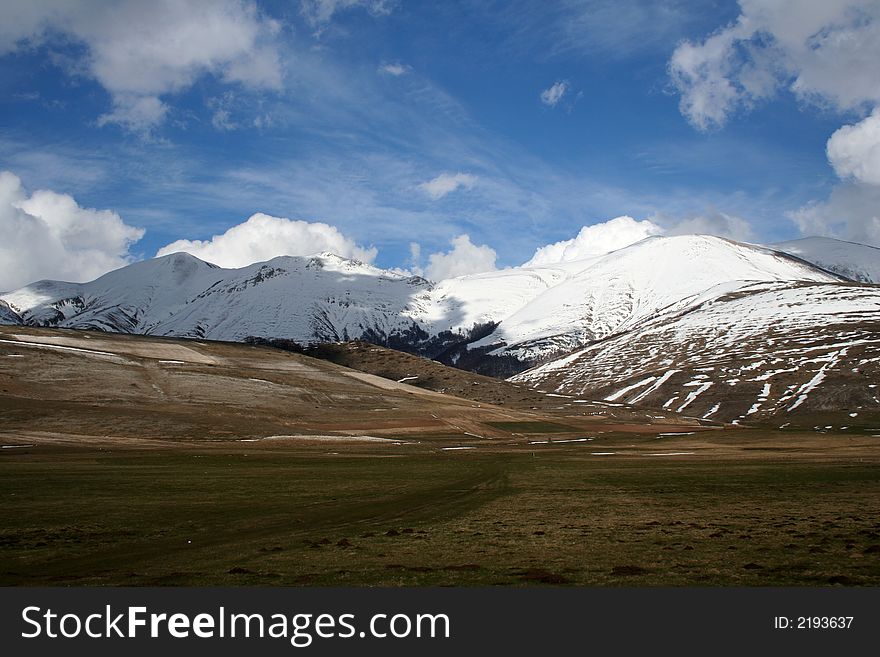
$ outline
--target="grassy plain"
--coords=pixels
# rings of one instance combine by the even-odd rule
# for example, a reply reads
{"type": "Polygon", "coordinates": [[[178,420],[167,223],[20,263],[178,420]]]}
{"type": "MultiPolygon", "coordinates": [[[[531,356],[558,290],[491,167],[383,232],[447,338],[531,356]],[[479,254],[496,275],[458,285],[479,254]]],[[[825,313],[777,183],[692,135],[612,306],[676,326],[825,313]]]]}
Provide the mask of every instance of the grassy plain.
{"type": "Polygon", "coordinates": [[[554,397],[466,378],[456,371],[431,373],[441,386],[456,386],[457,396],[418,388],[299,355],[248,346],[0,327],[0,585],[809,585],[880,585],[880,440],[879,431],[813,432],[710,426],[680,416],[554,397]],[[477,387],[474,400],[462,396],[477,387]]]}
{"type": "MultiPolygon", "coordinates": [[[[743,435],[740,456],[713,456],[705,445],[697,455],[651,457],[643,446],[627,455],[594,456],[583,443],[548,449],[440,450],[389,446],[278,447],[261,445],[155,449],[57,448],[4,450],[0,458],[0,577],[1,584],[192,585],[486,585],[564,584],[587,585],[880,585],[880,471],[873,450],[850,445],[839,458],[832,442],[853,440],[826,436],[811,446],[794,437],[791,449],[748,451],[757,442],[787,437],[743,435]]],[[[621,449],[622,437],[603,441],[603,450],[621,449]]],[[[688,442],[679,438],[675,451],[688,442]]]]}

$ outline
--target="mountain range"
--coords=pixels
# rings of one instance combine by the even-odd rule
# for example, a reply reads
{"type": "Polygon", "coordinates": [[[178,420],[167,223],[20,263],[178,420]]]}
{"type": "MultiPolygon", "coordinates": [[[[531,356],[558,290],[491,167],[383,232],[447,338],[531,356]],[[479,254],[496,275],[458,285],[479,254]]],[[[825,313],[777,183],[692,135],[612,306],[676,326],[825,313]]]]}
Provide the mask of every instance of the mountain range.
{"type": "Polygon", "coordinates": [[[224,269],[184,253],[138,262],[84,284],[43,280],[0,296],[0,323],[229,341],[291,341],[301,344],[361,340],[418,354],[461,368],[505,378],[560,395],[592,396],[613,403],[638,404],[720,421],[808,422],[831,411],[855,426],[871,421],[880,406],[874,381],[880,382],[880,249],[826,238],[810,238],[763,247],[709,236],[652,237],[611,253],[581,260],[534,267],[517,267],[436,282],[325,253],[308,257],[284,256],[238,269],[224,269]]]}

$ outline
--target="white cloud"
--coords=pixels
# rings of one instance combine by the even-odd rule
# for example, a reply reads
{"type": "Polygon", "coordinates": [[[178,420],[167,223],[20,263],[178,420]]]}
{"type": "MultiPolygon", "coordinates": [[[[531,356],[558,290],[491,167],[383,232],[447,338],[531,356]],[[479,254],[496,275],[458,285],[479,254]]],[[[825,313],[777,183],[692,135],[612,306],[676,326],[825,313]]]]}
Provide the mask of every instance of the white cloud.
{"type": "Polygon", "coordinates": [[[721,212],[712,213],[682,218],[672,222],[663,232],[667,235],[705,234],[724,237],[739,241],[751,241],[755,237],[751,225],[743,218],[721,212]]]}
{"type": "Polygon", "coordinates": [[[785,86],[801,101],[841,112],[871,113],[859,122],[839,128],[825,144],[828,160],[843,183],[837,186],[826,201],[814,201],[787,215],[805,235],[822,235],[880,245],[880,69],[880,3],[876,0],[740,0],[741,13],[735,22],[698,43],[682,42],[669,61],[670,76],[681,95],[680,109],[699,130],[722,126],[738,108],[748,109],[759,101],[770,97],[785,86]]]}
{"type": "Polygon", "coordinates": [[[421,247],[419,243],[415,242],[411,242],[409,246],[410,256],[409,264],[413,273],[420,276],[423,275],[423,271],[421,267],[421,247]]]}
{"type": "Polygon", "coordinates": [[[98,210],[80,207],[71,196],[41,189],[28,196],[17,176],[9,171],[0,172],[0,232],[3,236],[0,246],[0,290],[10,290],[43,278],[59,279],[80,282],[90,280],[130,262],[129,246],[141,238],[145,230],[126,225],[116,213],[106,210],[98,210]]]}
{"type": "Polygon", "coordinates": [[[555,107],[560,102],[567,92],[569,88],[569,83],[565,80],[560,80],[541,92],[540,97],[541,102],[551,107],[555,107]]]}
{"type": "Polygon", "coordinates": [[[620,216],[601,223],[582,227],[577,236],[571,239],[549,244],[538,248],[533,256],[524,266],[536,266],[566,261],[571,261],[604,254],[627,246],[650,236],[662,234],[665,230],[650,220],[636,220],[628,216],[620,216]]]}
{"type": "Polygon", "coordinates": [[[397,4],[397,0],[301,0],[301,13],[312,26],[316,26],[328,23],[336,12],[356,7],[364,8],[374,16],[389,15],[397,4]]]}
{"type": "MultiPolygon", "coordinates": [[[[641,52],[652,51],[665,53],[702,18],[702,2],[696,6],[693,0],[562,0],[550,5],[540,21],[540,27],[547,23],[551,30],[551,38],[541,41],[540,47],[556,57],[572,53],[594,57],[600,55],[603,59],[628,57],[641,52]]],[[[514,4],[519,20],[525,23],[517,34],[520,39],[535,34],[543,36],[545,30],[538,29],[531,11],[533,0],[507,0],[506,5],[514,4]]]]}
{"type": "Polygon", "coordinates": [[[417,186],[435,201],[460,188],[471,189],[476,183],[478,179],[475,175],[460,172],[455,174],[443,173],[431,180],[420,184],[417,186]]]}
{"type": "Polygon", "coordinates": [[[388,63],[384,64],[379,67],[379,72],[391,75],[396,77],[404,75],[411,70],[410,66],[398,62],[393,63],[388,63]]]}
{"type": "Polygon", "coordinates": [[[474,245],[468,234],[462,234],[451,240],[452,249],[447,252],[438,252],[430,255],[424,274],[431,280],[438,281],[459,276],[495,270],[497,254],[494,249],[486,245],[474,245]]]}
{"type": "Polygon", "coordinates": [[[681,94],[680,110],[696,128],[704,130],[714,126],[724,125],[728,115],[738,100],[738,91],[728,77],[733,66],[729,52],[735,37],[732,30],[715,34],[699,45],[686,42],[680,45],[674,52],[669,65],[669,70],[674,84],[681,94]]]}
{"type": "Polygon", "coordinates": [[[233,112],[241,106],[241,102],[237,99],[235,94],[229,90],[217,96],[207,99],[206,104],[208,108],[212,111],[211,120],[212,126],[219,131],[229,131],[237,129],[242,126],[233,117],[233,112]]]}
{"type": "Polygon", "coordinates": [[[844,126],[837,130],[828,140],[826,149],[828,158],[838,176],[844,179],[850,178],[869,184],[880,185],[880,108],[876,108],[872,114],[857,124],[844,126]]]}
{"type": "Polygon", "coordinates": [[[834,189],[827,201],[810,203],[787,216],[797,225],[802,235],[809,236],[815,235],[832,237],[880,247],[880,186],[855,183],[840,184],[834,189]]]}
{"type": "Polygon", "coordinates": [[[0,33],[0,53],[12,51],[24,44],[37,44],[61,34],[85,46],[85,55],[74,67],[74,74],[85,74],[97,80],[112,96],[113,110],[99,117],[99,124],[116,123],[133,130],[146,131],[162,121],[169,109],[161,97],[189,88],[200,76],[211,74],[228,83],[238,83],[250,88],[279,89],[282,85],[282,71],[275,37],[280,28],[278,23],[262,15],[253,3],[242,0],[219,0],[215,2],[180,2],[176,0],[159,0],[147,3],[136,0],[113,0],[98,3],[33,0],[25,3],[12,3],[13,9],[4,9],[4,24],[0,33]]]}
{"type": "Polygon", "coordinates": [[[122,94],[113,97],[113,110],[98,117],[97,123],[100,127],[109,124],[117,124],[133,131],[145,131],[163,121],[169,107],[156,96],[140,96],[133,94],[122,94]]]}
{"type": "Polygon", "coordinates": [[[227,131],[236,129],[239,125],[234,121],[231,118],[229,110],[224,109],[216,109],[212,115],[211,121],[213,126],[218,130],[227,131]]]}
{"type": "Polygon", "coordinates": [[[625,247],[652,236],[667,236],[701,234],[720,236],[739,241],[749,241],[755,238],[750,224],[744,219],[724,213],[717,212],[700,215],[676,218],[661,215],[640,221],[626,215],[614,218],[604,222],[582,227],[576,237],[540,247],[536,250],[534,256],[522,266],[538,266],[599,256],[625,247]]]}
{"type": "Polygon", "coordinates": [[[283,255],[310,255],[322,252],[331,252],[342,257],[357,259],[366,262],[372,262],[377,254],[377,249],[361,247],[334,227],[324,223],[286,219],[258,213],[251,216],[248,220],[229,229],[225,233],[213,236],[210,240],[179,240],[158,249],[157,257],[181,251],[186,252],[206,261],[228,268],[241,267],[283,255]]]}
{"type": "Polygon", "coordinates": [[[740,0],[741,13],[736,21],[700,42],[685,41],[678,46],[669,61],[669,72],[673,83],[681,95],[680,110],[699,130],[724,125],[732,112],[770,97],[782,86],[786,86],[801,100],[842,110],[860,110],[880,102],[880,6],[875,0],[740,0]]]}
{"type": "Polygon", "coordinates": [[[814,201],[787,215],[805,236],[827,236],[876,246],[880,246],[880,109],[875,109],[871,115],[857,124],[844,126],[835,132],[828,141],[826,148],[828,158],[835,171],[844,181],[833,189],[828,199],[824,201],[814,201]]]}

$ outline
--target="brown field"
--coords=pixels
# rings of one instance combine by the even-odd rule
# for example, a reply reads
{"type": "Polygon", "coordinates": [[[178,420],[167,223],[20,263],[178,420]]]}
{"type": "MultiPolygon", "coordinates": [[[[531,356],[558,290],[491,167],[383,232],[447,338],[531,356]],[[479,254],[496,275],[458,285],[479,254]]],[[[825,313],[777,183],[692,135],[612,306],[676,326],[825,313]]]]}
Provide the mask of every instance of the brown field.
{"type": "Polygon", "coordinates": [[[880,429],[831,433],[709,426],[669,414],[548,396],[430,364],[431,376],[448,377],[457,395],[419,388],[301,355],[245,346],[0,326],[0,584],[443,585],[879,585],[880,576],[880,429]]]}

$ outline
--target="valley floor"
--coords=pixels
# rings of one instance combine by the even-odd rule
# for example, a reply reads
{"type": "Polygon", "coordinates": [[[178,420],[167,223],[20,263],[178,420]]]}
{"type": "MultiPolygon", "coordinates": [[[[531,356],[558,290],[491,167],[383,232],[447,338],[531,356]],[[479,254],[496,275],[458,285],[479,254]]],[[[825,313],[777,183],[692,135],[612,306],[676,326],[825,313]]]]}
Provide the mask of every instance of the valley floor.
{"type": "Polygon", "coordinates": [[[880,450],[866,441],[839,436],[805,437],[736,432],[715,449],[692,437],[635,444],[623,434],[592,448],[573,444],[547,449],[458,450],[440,453],[419,448],[389,450],[384,446],[224,446],[157,449],[97,446],[4,449],[0,459],[0,583],[7,585],[680,585],[880,585],[880,450]],[[652,454],[688,451],[696,453],[661,457],[652,454]],[[625,453],[597,456],[599,450],[625,453]]]}
{"type": "MultiPolygon", "coordinates": [[[[0,585],[614,585],[880,585],[880,430],[810,431],[708,426],[681,416],[549,397],[542,407],[531,392],[494,387],[478,401],[411,386],[300,355],[247,346],[5,327],[0,344],[0,585]]],[[[449,372],[449,382],[464,394],[469,386],[449,372]]],[[[448,374],[431,370],[438,383],[448,374]]]]}

